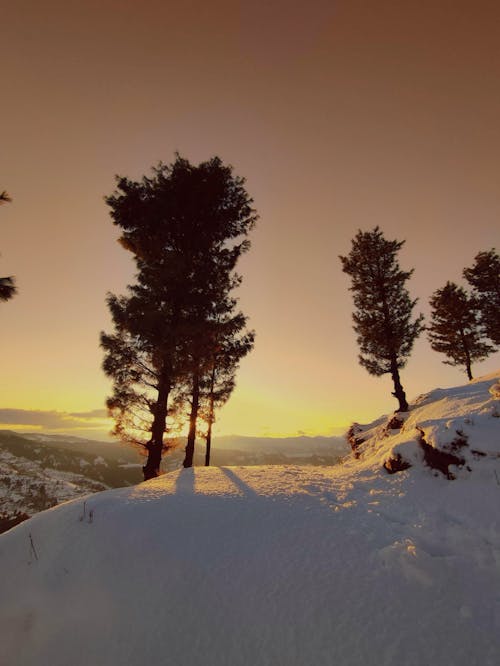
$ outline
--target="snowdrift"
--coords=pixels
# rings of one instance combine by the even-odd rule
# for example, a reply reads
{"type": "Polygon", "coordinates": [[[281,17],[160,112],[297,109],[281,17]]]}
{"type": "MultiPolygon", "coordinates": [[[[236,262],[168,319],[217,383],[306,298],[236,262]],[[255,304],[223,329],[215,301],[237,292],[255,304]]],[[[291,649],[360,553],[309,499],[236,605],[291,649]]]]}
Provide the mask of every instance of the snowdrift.
{"type": "Polygon", "coordinates": [[[418,399],[398,428],[388,428],[392,417],[385,417],[368,426],[359,426],[357,458],[352,457],[341,466],[326,468],[284,466],[200,468],[171,473],[136,487],[103,492],[47,510],[0,536],[0,627],[0,663],[18,666],[138,666],[144,664],[186,666],[423,666],[498,666],[500,658],[500,432],[498,374],[455,389],[437,390],[418,399]],[[428,446],[448,452],[460,429],[465,443],[458,448],[464,462],[443,472],[428,466],[420,443],[421,431],[428,446]],[[390,475],[383,464],[398,455],[412,467],[390,475]]]}

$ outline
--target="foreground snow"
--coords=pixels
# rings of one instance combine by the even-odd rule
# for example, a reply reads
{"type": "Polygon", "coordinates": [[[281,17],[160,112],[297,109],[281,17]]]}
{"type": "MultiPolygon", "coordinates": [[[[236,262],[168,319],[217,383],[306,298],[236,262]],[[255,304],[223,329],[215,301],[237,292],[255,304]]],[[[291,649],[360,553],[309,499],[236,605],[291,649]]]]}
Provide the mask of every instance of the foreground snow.
{"type": "Polygon", "coordinates": [[[360,458],[335,468],[267,467],[198,468],[173,473],[135,487],[101,493],[45,511],[0,537],[0,624],[3,636],[0,646],[0,664],[55,666],[167,664],[178,666],[458,665],[497,666],[500,661],[500,515],[500,420],[493,413],[500,403],[492,388],[499,378],[492,376],[459,389],[434,392],[423,398],[408,414],[404,428],[388,432],[389,416],[360,429],[365,437],[360,458]],[[468,419],[467,412],[474,412],[472,423],[463,423],[470,441],[488,455],[471,455],[452,481],[426,467],[414,444],[413,428],[421,427],[437,446],[447,446],[455,418],[468,419]],[[396,451],[413,455],[411,469],[389,476],[381,464],[396,451]]]}

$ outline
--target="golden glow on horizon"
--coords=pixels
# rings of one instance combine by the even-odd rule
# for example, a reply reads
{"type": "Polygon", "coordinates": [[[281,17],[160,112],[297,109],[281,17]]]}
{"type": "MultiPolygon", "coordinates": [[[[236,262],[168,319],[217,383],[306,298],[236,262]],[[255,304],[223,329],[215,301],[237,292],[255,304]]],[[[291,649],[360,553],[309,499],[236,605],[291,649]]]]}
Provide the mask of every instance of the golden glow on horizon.
{"type": "Polygon", "coordinates": [[[289,395],[276,395],[275,390],[267,389],[260,389],[255,386],[238,386],[229,402],[220,411],[215,426],[215,433],[221,435],[243,435],[262,437],[276,437],[295,436],[302,434],[313,436],[318,435],[330,435],[344,425],[340,419],[333,420],[332,410],[323,404],[313,405],[302,396],[293,398],[289,395]]]}
{"type": "MultiPolygon", "coordinates": [[[[327,436],[342,434],[347,428],[350,422],[347,418],[334,421],[324,408],[310,409],[299,408],[299,404],[291,404],[287,402],[273,401],[270,395],[262,395],[260,391],[237,390],[231,400],[219,411],[214,428],[214,436],[241,435],[259,437],[327,436]]],[[[0,428],[16,430],[27,432],[43,431],[72,433],[78,436],[80,431],[87,434],[92,431],[97,435],[108,436],[114,424],[112,419],[99,416],[82,416],[81,410],[71,409],[72,405],[68,402],[68,411],[48,409],[51,404],[46,401],[18,407],[14,411],[25,412],[34,419],[37,413],[41,413],[40,424],[32,423],[23,423],[1,422],[2,412],[0,408],[0,428]]],[[[186,436],[186,426],[179,436],[186,436]]]]}
{"type": "MultiPolygon", "coordinates": [[[[250,237],[253,245],[237,269],[244,279],[238,294],[241,307],[257,334],[255,350],[242,362],[236,392],[218,416],[215,433],[262,436],[339,433],[353,421],[367,422],[395,408],[389,377],[372,378],[360,366],[351,320],[352,300],[337,255],[346,253],[357,229],[380,225],[388,238],[407,239],[400,259],[404,270],[415,269],[408,288],[425,315],[431,293],[449,280],[457,281],[478,251],[500,246],[498,178],[500,87],[492,84],[500,77],[499,3],[462,3],[451,13],[447,2],[413,3],[387,0],[381,12],[377,3],[319,2],[312,13],[306,3],[255,3],[151,3],[146,12],[140,3],[127,3],[127,12],[116,12],[115,3],[46,3],[28,0],[3,4],[2,20],[7,29],[0,44],[7,67],[2,73],[3,155],[1,191],[7,190],[13,201],[0,207],[0,275],[15,275],[20,293],[11,301],[0,304],[0,408],[80,413],[103,408],[110,387],[101,370],[100,330],[110,331],[106,292],[123,293],[135,272],[131,259],[116,242],[117,234],[102,198],[113,191],[115,173],[138,179],[160,160],[171,161],[177,149],[195,164],[217,154],[245,180],[261,219],[250,237]]],[[[422,336],[401,376],[409,400],[438,386],[460,385],[465,378],[459,369],[446,366],[422,336]]],[[[476,376],[495,370],[500,363],[500,352],[474,367],[476,376]]],[[[88,421],[108,433],[112,421],[88,421]]]]}

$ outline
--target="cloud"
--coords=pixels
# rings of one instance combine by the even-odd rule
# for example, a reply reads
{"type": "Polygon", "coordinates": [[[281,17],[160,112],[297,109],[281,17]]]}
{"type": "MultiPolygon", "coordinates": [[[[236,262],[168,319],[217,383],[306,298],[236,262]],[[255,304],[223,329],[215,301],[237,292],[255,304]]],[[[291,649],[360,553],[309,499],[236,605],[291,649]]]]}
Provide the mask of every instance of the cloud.
{"type": "Polygon", "coordinates": [[[0,408],[0,425],[21,426],[31,426],[51,430],[78,430],[84,428],[106,429],[107,425],[105,421],[107,418],[106,410],[98,409],[86,412],[78,412],[70,413],[66,412],[35,410],[14,409],[8,408],[0,408]]]}
{"type": "Polygon", "coordinates": [[[95,409],[90,411],[84,412],[73,412],[69,413],[69,415],[76,418],[87,419],[92,419],[96,418],[100,419],[104,418],[108,418],[107,410],[103,409],[95,409]]]}

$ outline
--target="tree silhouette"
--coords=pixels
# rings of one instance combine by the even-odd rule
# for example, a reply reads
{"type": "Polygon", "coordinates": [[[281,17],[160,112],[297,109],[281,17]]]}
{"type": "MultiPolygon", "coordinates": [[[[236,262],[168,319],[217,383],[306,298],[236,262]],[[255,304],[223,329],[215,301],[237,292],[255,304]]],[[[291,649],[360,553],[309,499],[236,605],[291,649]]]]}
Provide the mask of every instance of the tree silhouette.
{"type": "Polygon", "coordinates": [[[205,437],[206,444],[205,465],[210,466],[212,432],[216,409],[225,404],[230,397],[235,387],[235,378],[240,360],[250,352],[253,347],[255,336],[254,331],[246,331],[246,317],[240,312],[235,315],[230,314],[236,303],[234,300],[224,306],[225,314],[219,314],[214,332],[215,338],[210,348],[210,353],[201,385],[201,398],[200,413],[207,426],[205,437]]]}
{"type": "Polygon", "coordinates": [[[257,219],[242,179],[233,175],[231,167],[225,165],[216,157],[195,167],[178,155],[173,163],[153,168],[153,175],[135,183],[123,177],[117,178],[117,189],[107,200],[113,221],[123,231],[119,241],[133,255],[137,268],[136,283],[129,286],[127,296],[108,295],[108,302],[116,333],[101,335],[101,344],[105,351],[104,370],[113,380],[113,394],[107,402],[110,412],[115,418],[115,432],[123,438],[143,444],[149,454],[143,472],[146,480],[158,475],[171,406],[181,395],[190,396],[189,429],[184,466],[192,465],[202,384],[217,337],[214,332],[230,292],[241,280],[234,272],[237,259],[250,247],[246,237],[257,219]]]}
{"type": "Polygon", "coordinates": [[[387,241],[378,225],[371,231],[365,232],[359,231],[353,240],[350,255],[340,256],[343,271],[351,276],[354,305],[356,309],[353,315],[354,327],[361,353],[359,357],[360,364],[371,374],[377,376],[390,373],[393,381],[394,389],[393,396],[398,400],[399,406],[397,411],[408,411],[408,405],[403,387],[400,380],[399,370],[404,367],[411,352],[415,340],[423,329],[423,314],[412,321],[412,311],[418,299],[411,300],[405,284],[414,271],[402,271],[396,257],[405,241],[387,241]]]}
{"type": "Polygon", "coordinates": [[[475,258],[475,262],[472,267],[464,269],[463,273],[465,278],[474,289],[474,296],[477,302],[481,318],[481,322],[487,335],[496,345],[500,345],[500,257],[493,247],[491,250],[478,253],[475,258]]]}
{"type": "Polygon", "coordinates": [[[430,300],[430,304],[432,308],[431,322],[428,328],[428,336],[432,349],[445,355],[450,359],[442,362],[453,366],[464,365],[470,381],[473,377],[471,368],[472,362],[482,360],[494,351],[493,347],[484,341],[484,333],[481,329],[479,309],[476,300],[469,296],[464,289],[451,282],[447,282],[444,288],[435,291],[430,300]]]}
{"type": "MultiPolygon", "coordinates": [[[[17,292],[14,278],[12,276],[0,278],[0,301],[7,301],[11,299],[17,292]]],[[[12,201],[11,197],[10,197],[5,190],[0,193],[0,205],[12,201]]]]}

